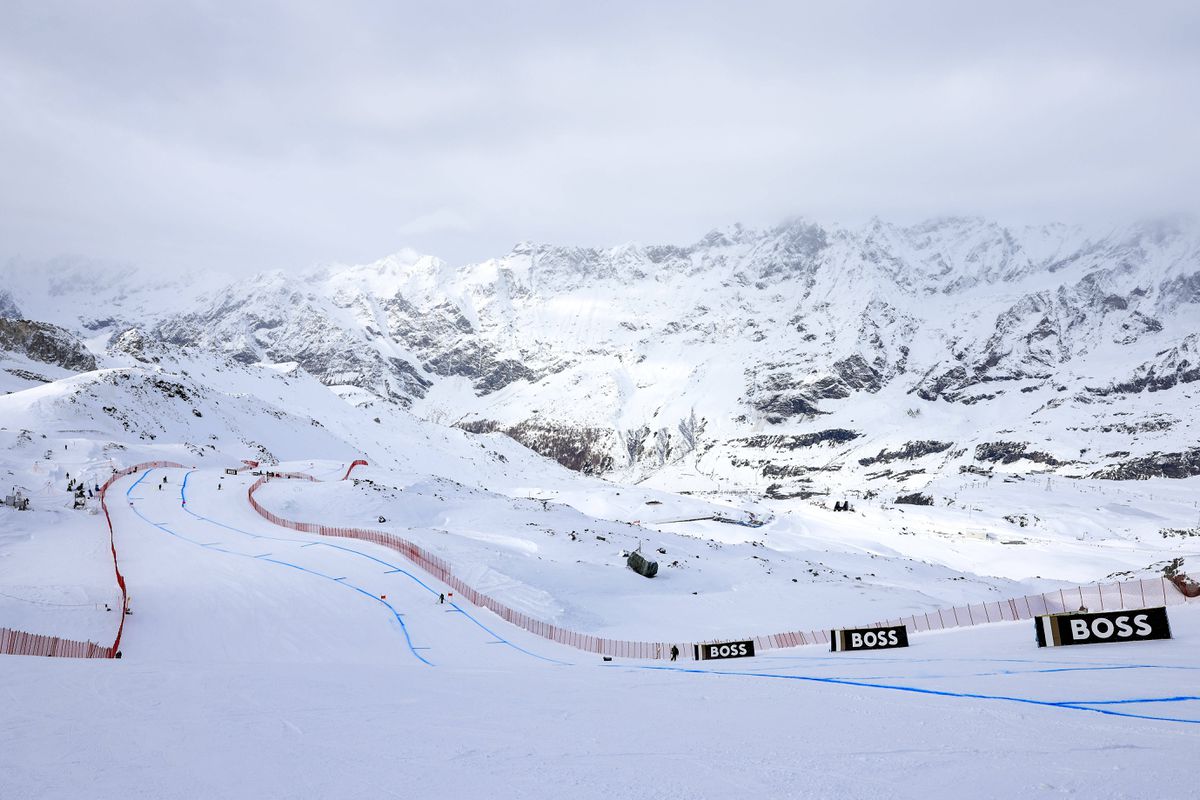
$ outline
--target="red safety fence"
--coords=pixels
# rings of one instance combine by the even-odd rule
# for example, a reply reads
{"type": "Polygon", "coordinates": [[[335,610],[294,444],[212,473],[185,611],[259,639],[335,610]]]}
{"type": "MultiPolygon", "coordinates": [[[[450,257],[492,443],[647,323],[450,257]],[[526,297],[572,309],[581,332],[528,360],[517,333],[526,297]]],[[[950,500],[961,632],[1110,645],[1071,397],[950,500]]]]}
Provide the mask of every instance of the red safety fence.
{"type": "MultiPolygon", "coordinates": [[[[1188,600],[1173,581],[1162,577],[1068,588],[1035,595],[971,604],[863,624],[838,627],[864,628],[906,625],[913,633],[965,627],[1004,621],[1029,620],[1041,614],[1069,612],[1083,609],[1098,611],[1145,608],[1151,606],[1185,604],[1188,600]]],[[[753,638],[757,648],[768,649],[829,642],[830,630],[796,631],[753,638]]]]}
{"type": "Polygon", "coordinates": [[[124,576],[120,572],[112,523],[106,503],[106,494],[109,487],[122,477],[147,469],[156,468],[180,468],[184,465],[175,462],[161,461],[154,461],[141,463],[115,472],[101,487],[100,496],[101,504],[110,535],[110,546],[116,578],[122,597],[122,616],[114,643],[110,649],[110,657],[118,656],[128,602],[128,593],[124,576]]]}
{"type": "MultiPolygon", "coordinates": [[[[454,574],[449,563],[412,542],[389,532],[351,527],[340,527],[288,520],[266,509],[254,497],[255,492],[270,479],[269,475],[259,479],[248,490],[249,503],[259,515],[277,525],[308,533],[367,541],[396,551],[477,606],[488,609],[507,621],[538,636],[582,650],[612,657],[648,659],[669,659],[672,646],[679,647],[679,659],[693,659],[693,642],[648,642],[610,639],[577,632],[533,618],[470,586],[454,574]]],[[[903,624],[918,632],[1032,618],[1040,614],[1077,610],[1081,606],[1093,611],[1185,603],[1186,599],[1173,583],[1164,578],[1150,579],[1074,588],[1018,598],[969,605],[848,627],[880,627],[903,624]]],[[[729,637],[720,641],[754,641],[756,651],[829,643],[829,629],[741,637],[729,637]]],[[[285,476],[316,480],[310,476],[292,473],[285,476]]]]}
{"type": "MultiPolygon", "coordinates": [[[[453,573],[451,566],[446,561],[412,542],[389,532],[349,527],[339,527],[288,520],[266,509],[254,497],[255,492],[277,474],[260,477],[248,490],[248,501],[256,512],[272,523],[295,530],[325,536],[357,539],[384,546],[397,552],[475,605],[489,610],[516,626],[542,637],[582,650],[612,657],[654,659],[669,659],[672,643],[615,640],[577,632],[539,620],[512,608],[486,594],[475,589],[453,573]]],[[[681,658],[692,658],[692,651],[689,643],[677,642],[681,658]]],[[[310,476],[291,472],[282,476],[316,480],[310,476]]]]}
{"type": "Polygon", "coordinates": [[[128,600],[128,594],[125,579],[119,568],[111,519],[106,503],[106,493],[110,486],[121,478],[145,469],[160,467],[182,467],[179,463],[162,461],[146,462],[117,471],[101,486],[99,495],[110,537],[110,548],[116,580],[121,594],[121,616],[116,636],[111,646],[105,646],[89,641],[83,641],[0,628],[0,654],[86,658],[113,658],[118,656],[128,600]]]}
{"type": "Polygon", "coordinates": [[[111,648],[89,641],[70,640],[48,635],[36,634],[0,627],[0,654],[86,658],[110,658],[115,651],[111,648]]]}
{"type": "Polygon", "coordinates": [[[367,466],[369,462],[359,459],[352,462],[349,466],[342,480],[345,480],[349,478],[350,474],[356,467],[361,466],[367,466]]]}

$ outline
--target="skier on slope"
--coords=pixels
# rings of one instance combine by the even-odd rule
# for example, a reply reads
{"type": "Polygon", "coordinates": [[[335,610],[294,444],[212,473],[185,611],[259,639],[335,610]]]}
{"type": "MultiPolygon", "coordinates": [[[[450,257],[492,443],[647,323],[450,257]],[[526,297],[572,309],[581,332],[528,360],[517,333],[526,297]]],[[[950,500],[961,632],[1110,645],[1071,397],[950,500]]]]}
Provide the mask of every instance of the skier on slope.
{"type": "Polygon", "coordinates": [[[439,604],[444,604],[445,598],[445,597],[444,593],[439,593],[439,604]]]}
{"type": "Polygon", "coordinates": [[[673,662],[676,661],[679,654],[679,650],[677,645],[672,645],[670,652],[671,656],[670,660],[673,662]]]}

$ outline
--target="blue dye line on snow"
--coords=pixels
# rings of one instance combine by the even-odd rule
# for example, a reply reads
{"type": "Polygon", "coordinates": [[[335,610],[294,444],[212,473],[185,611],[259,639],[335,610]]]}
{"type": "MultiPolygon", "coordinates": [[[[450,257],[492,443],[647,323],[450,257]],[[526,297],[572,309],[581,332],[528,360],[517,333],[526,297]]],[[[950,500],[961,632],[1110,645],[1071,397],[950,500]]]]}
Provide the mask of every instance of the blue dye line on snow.
{"type": "MultiPolygon", "coordinates": [[[[1046,701],[1027,698],[933,689],[893,684],[874,683],[840,678],[753,672],[743,672],[679,667],[644,665],[602,665],[607,666],[623,666],[634,669],[713,675],[789,680],[887,690],[925,695],[965,699],[1001,701],[1054,708],[1091,712],[1110,716],[1189,724],[1200,724],[1200,719],[1191,719],[1127,713],[1092,706],[1105,705],[1105,701],[1046,701]]],[[[1125,703],[1170,702],[1193,699],[1188,698],[1159,698],[1119,701],[1125,703]]]]}
{"type": "MultiPolygon", "coordinates": [[[[195,512],[186,506],[186,492],[188,480],[193,471],[189,471],[184,477],[180,490],[181,506],[186,513],[205,522],[251,537],[300,544],[302,548],[318,545],[342,551],[365,558],[390,568],[385,574],[403,574],[433,595],[442,594],[438,590],[430,586],[418,576],[395,564],[358,550],[341,545],[320,541],[307,542],[285,537],[277,537],[255,534],[233,526],[211,519],[195,512]]],[[[452,607],[485,632],[516,650],[537,659],[557,664],[564,665],[569,663],[532,652],[508,640],[484,624],[470,613],[451,600],[452,607]]],[[[332,580],[343,581],[344,577],[332,580]]],[[[406,639],[408,634],[405,629],[406,639]]]]}
{"type": "MultiPolygon", "coordinates": [[[[999,701],[1067,710],[1084,711],[1117,717],[1189,724],[1200,724],[1200,719],[1193,719],[1129,713],[1097,707],[1104,706],[1198,701],[1200,697],[1186,695],[1173,697],[1151,698],[1134,698],[1118,700],[1050,701],[1010,696],[944,690],[831,677],[807,676],[745,671],[709,670],[694,668],[648,665],[603,664],[607,667],[621,667],[644,670],[673,672],[677,673],[801,681],[815,683],[877,689],[923,695],[963,699],[999,701]]],[[[1096,664],[1090,669],[1099,670],[1121,668],[1175,668],[1167,665],[1126,665],[1096,664]]],[[[967,659],[960,659],[960,661],[984,661],[1035,664],[1056,662],[1044,662],[1027,659],[967,659]]],[[[1064,667],[1030,671],[1037,673],[1052,673],[1087,670],[1082,666],[1068,666],[1064,667]]],[[[943,663],[948,659],[896,659],[896,663],[943,663]]],[[[279,538],[275,537],[261,537],[208,519],[187,510],[198,518],[256,538],[279,538]]],[[[489,630],[457,605],[452,603],[453,609],[473,620],[485,630],[489,630]]],[[[387,563],[361,552],[339,546],[327,545],[346,550],[382,563],[387,563]]],[[[143,517],[145,521],[184,539],[188,539],[161,525],[156,525],[143,517]]],[[[394,571],[405,574],[425,586],[422,581],[401,568],[394,571]]],[[[305,571],[312,571],[286,562],[275,562],[305,571]]],[[[1001,671],[993,674],[1022,674],[1015,671],[1001,671]]],[[[497,636],[498,641],[522,649],[497,636]]],[[[357,587],[352,587],[373,598],[379,599],[357,587]]],[[[293,539],[279,539],[283,541],[299,542],[293,539]]],[[[326,543],[313,542],[303,546],[326,543]]],[[[147,476],[143,475],[134,486],[147,476]]],[[[1193,667],[1177,667],[1183,669],[1193,669],[1193,667]]],[[[835,662],[831,659],[826,659],[830,664],[835,662]]],[[[857,660],[868,660],[865,656],[857,660]]],[[[135,512],[142,516],[135,507],[135,512]]],[[[185,475],[184,487],[187,480],[185,475]]]]}
{"type": "Polygon", "coordinates": [[[427,665],[433,666],[435,665],[416,651],[430,648],[414,646],[401,614],[387,601],[353,584],[343,582],[339,579],[332,579],[327,575],[292,563],[270,558],[265,558],[261,560],[295,569],[324,578],[332,580],[380,603],[388,609],[399,624],[409,648],[413,655],[427,665]]]}
{"type": "MultiPolygon", "coordinates": [[[[978,677],[1011,676],[1076,672],[1151,669],[1195,669],[1187,666],[1176,667],[1169,665],[1138,665],[1129,665],[1084,666],[1021,670],[1003,670],[979,672],[967,672],[955,674],[925,675],[918,676],[923,680],[934,679],[939,680],[978,677]]],[[[915,677],[910,675],[869,675],[859,679],[872,681],[902,679],[915,677]]]]}
{"type": "Polygon", "coordinates": [[[1081,705],[1107,705],[1173,702],[1200,701],[1200,696],[1185,696],[1181,696],[1158,698],[1141,698],[1114,700],[1088,700],[1063,702],[1062,705],[1080,706],[1081,705]]]}
{"type": "MultiPolygon", "coordinates": [[[[427,665],[435,665],[418,653],[414,647],[407,629],[397,610],[386,601],[352,584],[339,582],[339,585],[350,588],[376,600],[389,608],[395,618],[400,624],[403,635],[410,650],[414,656],[427,665]]],[[[130,507],[134,513],[150,525],[190,543],[203,547],[208,547],[173,530],[163,523],[155,523],[146,518],[138,508],[133,503],[131,498],[130,507]]],[[[267,561],[329,579],[329,577],[301,566],[278,560],[251,556],[227,550],[219,550],[221,552],[254,560],[262,560],[267,561]]],[[[134,487],[148,476],[153,469],[149,469],[126,492],[127,498],[134,487]]],[[[191,472],[187,472],[185,476],[181,490],[181,498],[186,490],[186,484],[191,472]]]]}
{"type": "Polygon", "coordinates": [[[1055,665],[1068,669],[1080,667],[1128,667],[1191,670],[1200,670],[1200,666],[1187,665],[1135,664],[1117,664],[1101,661],[1072,661],[1045,659],[986,657],[949,657],[941,658],[883,657],[882,652],[868,656],[841,655],[833,657],[767,655],[755,656],[764,660],[793,661],[800,665],[811,666],[815,664],[824,665],[835,665],[849,661],[858,661],[885,664],[950,663],[1006,663],[1050,666],[1055,665]]]}

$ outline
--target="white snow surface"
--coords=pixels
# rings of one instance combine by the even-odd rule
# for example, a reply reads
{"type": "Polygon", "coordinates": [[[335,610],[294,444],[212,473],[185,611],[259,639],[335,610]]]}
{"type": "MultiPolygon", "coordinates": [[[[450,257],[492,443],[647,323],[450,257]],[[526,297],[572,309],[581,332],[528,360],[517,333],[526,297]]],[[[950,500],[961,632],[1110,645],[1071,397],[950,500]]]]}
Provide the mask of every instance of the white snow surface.
{"type": "MultiPolygon", "coordinates": [[[[972,445],[998,436],[1062,458],[1121,450],[1137,456],[1192,447],[1196,384],[1087,399],[1078,387],[1126,378],[1181,330],[1195,304],[1155,308],[1165,327],[1111,349],[1114,321],[1060,329],[1075,359],[1052,378],[1013,382],[998,403],[919,401],[897,382],[828,403],[820,420],[737,422],[728,410],[745,404],[746,364],[764,358],[738,303],[781,326],[797,311],[791,300],[738,278],[783,240],[732,229],[652,275],[644,267],[664,254],[639,247],[575,254],[519,247],[508,257],[460,271],[410,252],[365,268],[326,268],[305,293],[286,275],[260,276],[246,292],[216,288],[214,303],[247,301],[263,325],[228,339],[230,355],[269,354],[293,300],[354,331],[389,330],[372,299],[400,298],[462,318],[505,356],[571,351],[567,368],[481,396],[465,375],[439,375],[409,410],[336,359],[322,384],[292,357],[246,363],[204,349],[147,340],[104,349],[124,322],[187,313],[186,286],[125,291],[70,269],[41,295],[31,279],[13,285],[23,312],[76,327],[102,366],[81,375],[10,352],[0,354],[0,497],[18,489],[32,500],[30,512],[0,506],[0,627],[110,644],[120,619],[107,530],[94,498],[74,511],[67,480],[99,485],[118,467],[158,459],[186,464],[119,479],[108,499],[131,602],[119,661],[0,656],[0,798],[481,797],[1192,797],[1195,793],[1200,625],[1196,602],[1170,606],[1173,640],[1038,650],[1028,621],[913,636],[909,650],[841,655],[813,645],[725,663],[605,661],[528,634],[460,600],[393,551],[355,540],[326,539],[271,525],[249,508],[242,459],[313,474],[323,482],[271,481],[258,500],[288,519],[390,530],[440,555],[471,585],[536,618],[606,638],[693,641],[837,627],[1124,577],[1152,577],[1200,558],[1200,476],[1119,482],[1082,477],[1083,468],[997,464],[989,476],[969,471],[972,445]],[[696,406],[709,420],[707,440],[654,466],[626,464],[603,480],[569,471],[500,434],[475,435],[446,425],[465,415],[516,423],[536,413],[625,429],[674,425],[696,406]],[[751,433],[801,435],[818,428],[864,431],[852,444],[821,445],[783,467],[849,465],[832,482],[855,499],[852,513],[836,513],[802,498],[769,499],[760,447],[743,459],[736,437],[751,433]],[[906,460],[883,484],[935,494],[935,506],[896,506],[857,460],[923,437],[955,442],[954,449],[906,460]],[[661,565],[653,581],[626,569],[623,554],[638,548],[661,565]],[[624,290],[635,279],[666,288],[640,298],[624,290]],[[707,311],[725,280],[742,287],[707,311]],[[694,309],[695,326],[659,333],[694,309]],[[105,313],[79,314],[91,295],[105,313]],[[1057,405],[1059,378],[1074,389],[1057,405]],[[339,480],[358,457],[370,464],[339,480]]],[[[868,245],[905,256],[895,275],[917,293],[894,297],[896,319],[983,297],[991,318],[1114,257],[1071,230],[1026,231],[1020,248],[977,251],[978,226],[958,222],[927,231],[881,227],[832,239],[842,258],[868,245]]],[[[824,316],[809,325],[837,340],[881,308],[820,307],[819,297],[846,298],[896,264],[864,255],[850,272],[822,271],[804,307],[824,316]]],[[[944,355],[929,342],[953,342],[966,354],[985,349],[969,317],[948,315],[947,328],[911,339],[913,361],[927,368],[944,355]]],[[[1149,244],[1158,287],[1180,277],[1191,252],[1171,238],[1149,244]]],[[[417,362],[408,346],[383,336],[371,339],[385,357],[417,362]]],[[[1139,276],[1116,270],[1101,288],[1128,297],[1139,276]]],[[[907,333],[897,322],[875,348],[892,353],[907,333]]]]}
{"type": "MultiPolygon", "coordinates": [[[[1152,774],[1155,797],[1190,797],[1200,703],[1195,694],[1200,618],[1195,606],[1171,606],[1172,641],[1038,650],[1028,621],[914,636],[909,650],[839,655],[814,646],[722,663],[609,662],[538,639],[468,605],[437,603],[438,587],[389,550],[360,542],[326,539],[269,525],[241,501],[250,478],[203,470],[154,470],[117,481],[110,496],[123,564],[134,598],[121,661],[85,661],[0,657],[9,702],[0,735],[0,785],[6,798],[113,797],[560,797],[954,797],[1033,797],[1066,794],[1141,797],[1152,774]]],[[[639,613],[644,597],[627,590],[604,611],[639,613]]],[[[722,619],[742,617],[736,606],[727,605],[722,619]]],[[[282,483],[291,492],[312,484],[282,483]]]]}

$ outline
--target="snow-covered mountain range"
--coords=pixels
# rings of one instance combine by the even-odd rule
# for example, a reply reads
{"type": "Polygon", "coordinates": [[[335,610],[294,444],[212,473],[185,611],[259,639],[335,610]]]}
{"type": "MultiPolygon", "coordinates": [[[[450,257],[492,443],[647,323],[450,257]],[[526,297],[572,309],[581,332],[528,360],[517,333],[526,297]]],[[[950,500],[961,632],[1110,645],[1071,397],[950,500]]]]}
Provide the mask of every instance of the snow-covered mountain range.
{"type": "MultiPolygon", "coordinates": [[[[95,351],[147,361],[179,347],[216,352],[245,364],[294,362],[354,404],[396,403],[429,420],[478,432],[499,430],[574,469],[677,488],[746,489],[771,497],[881,496],[947,503],[951,493],[939,480],[993,472],[1122,478],[1200,475],[1200,435],[1190,427],[1200,387],[1200,229],[1189,223],[1158,221],[1100,235],[1061,225],[1015,229],[979,219],[944,219],[908,227],[876,221],[857,229],[791,221],[766,231],[731,226],[687,246],[626,246],[598,249],[521,244],[502,257],[460,268],[408,251],[362,266],[330,266],[300,274],[273,272],[227,283],[216,276],[181,279],[164,288],[153,275],[67,262],[36,270],[10,263],[0,313],[59,326],[40,335],[60,343],[68,330],[95,351]]],[[[28,353],[32,333],[4,320],[0,345],[28,353]]],[[[49,359],[70,370],[82,365],[65,358],[49,359]]]]}

